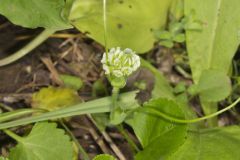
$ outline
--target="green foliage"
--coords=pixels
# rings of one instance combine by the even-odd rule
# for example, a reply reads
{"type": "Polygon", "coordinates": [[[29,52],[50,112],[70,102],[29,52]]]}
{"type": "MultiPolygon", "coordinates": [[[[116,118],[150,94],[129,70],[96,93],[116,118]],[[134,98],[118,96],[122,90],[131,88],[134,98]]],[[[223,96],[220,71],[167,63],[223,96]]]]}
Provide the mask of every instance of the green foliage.
{"type": "Polygon", "coordinates": [[[219,70],[226,74],[229,70],[231,63],[233,57],[238,47],[239,43],[239,37],[238,32],[240,24],[240,16],[238,13],[238,9],[240,6],[240,0],[232,0],[228,1],[220,0],[198,0],[194,1],[190,0],[185,0],[185,15],[187,16],[194,11],[195,13],[195,18],[201,20],[203,24],[201,32],[191,31],[193,30],[187,30],[186,33],[187,48],[194,82],[198,83],[201,75],[204,71],[210,69],[214,69],[219,70]]]}
{"type": "Polygon", "coordinates": [[[155,37],[158,39],[160,44],[166,47],[171,48],[173,47],[175,41],[176,42],[181,43],[185,41],[185,33],[184,35],[183,30],[185,25],[183,21],[179,21],[181,22],[171,22],[167,31],[165,30],[156,31],[155,33],[155,37]]]}
{"type": "MultiPolygon", "coordinates": [[[[133,118],[128,121],[128,122],[133,128],[135,132],[143,147],[147,146],[153,141],[159,137],[164,133],[169,131],[176,127],[175,125],[161,118],[151,115],[145,113],[137,112],[133,114],[133,118]]],[[[182,117],[184,115],[179,107],[179,106],[172,101],[167,99],[159,98],[160,99],[156,99],[144,104],[144,107],[149,107],[149,106],[153,107],[162,112],[170,114],[174,116],[178,116],[182,117]]]]}
{"type": "Polygon", "coordinates": [[[204,160],[211,160],[215,159],[222,160],[235,160],[240,159],[240,154],[238,150],[240,146],[240,128],[237,126],[233,126],[229,127],[219,128],[209,129],[205,129],[198,131],[189,131],[187,140],[172,154],[165,160],[184,160],[188,159],[195,160],[193,159],[204,160]]]}
{"type": "MultiPolygon", "coordinates": [[[[185,125],[175,124],[165,120],[148,114],[140,113],[134,113],[134,117],[129,123],[133,128],[143,147],[143,150],[139,152],[136,156],[136,160],[143,160],[147,159],[152,160],[160,159],[173,160],[198,159],[203,160],[210,160],[214,159],[227,160],[238,159],[240,158],[240,154],[237,150],[240,146],[240,128],[236,126],[220,128],[198,130],[196,127],[194,130],[188,130],[190,126],[185,125]]],[[[183,113],[179,107],[174,101],[165,99],[156,99],[144,104],[144,107],[153,107],[166,114],[170,115],[174,117],[184,117],[183,113]]]]}
{"type": "Polygon", "coordinates": [[[152,98],[157,98],[161,97],[173,99],[174,97],[173,93],[173,89],[169,84],[166,78],[154,67],[147,61],[143,59],[141,59],[141,67],[143,67],[149,69],[154,76],[155,77],[154,86],[152,93],[152,98]]]}
{"type": "Polygon", "coordinates": [[[107,154],[104,154],[96,156],[93,160],[117,160],[112,156],[107,154]]]}
{"type": "Polygon", "coordinates": [[[0,159],[1,160],[9,160],[9,159],[1,156],[0,159]]]}
{"type": "Polygon", "coordinates": [[[175,21],[179,21],[184,15],[184,0],[173,0],[170,8],[170,19],[175,21]]]}
{"type": "MultiPolygon", "coordinates": [[[[143,147],[143,151],[139,152],[136,157],[136,160],[152,159],[153,160],[159,159],[158,157],[167,155],[171,153],[183,143],[185,139],[187,129],[187,125],[178,125],[161,118],[148,114],[144,113],[136,112],[131,120],[127,122],[133,127],[134,131],[141,143],[143,147]]],[[[158,110],[169,115],[180,118],[184,118],[184,114],[179,106],[174,101],[166,99],[160,98],[151,101],[145,104],[144,103],[144,107],[153,107],[158,110]]]]}
{"type": "Polygon", "coordinates": [[[172,93],[173,89],[172,88],[167,81],[163,75],[158,71],[159,72],[154,72],[155,80],[154,89],[153,87],[152,96],[154,98],[164,97],[167,98],[172,98],[170,99],[174,98],[173,91],[172,93]]]}
{"type": "Polygon", "coordinates": [[[27,137],[19,137],[17,146],[12,149],[11,149],[9,157],[12,160],[38,160],[42,159],[47,160],[72,160],[73,158],[73,149],[72,144],[69,137],[65,135],[63,130],[55,128],[58,126],[54,123],[41,122],[43,123],[38,123],[34,125],[33,129],[27,137]]]}
{"type": "Polygon", "coordinates": [[[64,83],[65,86],[71,88],[75,90],[77,90],[81,89],[83,85],[83,80],[82,82],[81,78],[74,76],[62,74],[61,73],[60,78],[64,83]]]}
{"type": "Polygon", "coordinates": [[[68,107],[77,103],[79,103],[81,102],[79,97],[76,92],[76,91],[69,88],[61,88],[47,87],[49,88],[44,88],[42,89],[38,92],[33,94],[32,101],[32,107],[37,108],[41,108],[50,111],[65,107],[68,107]]]}
{"type": "MultiPolygon", "coordinates": [[[[75,105],[63,108],[57,109],[59,110],[54,110],[50,112],[44,113],[40,115],[36,115],[31,117],[24,118],[19,120],[12,121],[10,122],[0,123],[0,129],[4,129],[32,123],[51,119],[55,119],[69,117],[77,115],[89,114],[100,113],[110,112],[110,109],[112,105],[112,101],[111,97],[103,97],[105,98],[101,98],[87,102],[83,103],[79,103],[75,105]]],[[[118,103],[124,111],[125,110],[133,110],[139,107],[137,100],[135,99],[137,91],[134,91],[130,92],[124,93],[119,96],[119,100],[118,103]]]]}
{"type": "Polygon", "coordinates": [[[175,0],[171,8],[173,9],[171,13],[170,11],[170,21],[168,25],[167,30],[159,30],[155,31],[155,37],[159,42],[162,46],[164,46],[168,48],[172,48],[173,47],[175,42],[180,43],[186,42],[185,41],[186,37],[184,31],[187,30],[198,31],[202,29],[200,21],[196,19],[195,14],[195,12],[190,12],[189,15],[183,17],[183,12],[182,8],[183,3],[182,0],[175,0]]]}
{"type": "Polygon", "coordinates": [[[103,82],[103,81],[104,80],[100,79],[96,81],[95,81],[92,87],[92,95],[93,97],[97,97],[99,95],[107,95],[108,93],[107,88],[103,82]]]}
{"type": "MultiPolygon", "coordinates": [[[[131,48],[137,52],[142,53],[147,51],[151,49],[155,40],[152,32],[161,28],[163,28],[166,22],[167,14],[168,9],[172,0],[166,0],[162,1],[156,0],[149,0],[146,8],[146,2],[144,1],[126,0],[122,1],[112,0],[108,0],[107,3],[107,35],[107,39],[108,47],[110,48],[118,46],[122,48],[131,48]]],[[[69,19],[75,27],[84,32],[88,32],[90,37],[94,38],[94,39],[104,45],[103,11],[102,13],[103,7],[102,1],[96,0],[75,0],[72,6],[70,13],[69,19]]]]}
{"type": "MultiPolygon", "coordinates": [[[[4,15],[15,24],[30,28],[43,27],[48,29],[59,30],[71,27],[70,23],[81,31],[86,32],[97,41],[104,45],[107,40],[107,48],[115,47],[130,48],[141,53],[151,49],[156,37],[165,47],[172,47],[175,42],[182,43],[186,37],[187,47],[194,84],[188,91],[193,95],[199,94],[205,115],[217,110],[217,102],[226,98],[231,93],[231,83],[228,74],[233,56],[240,42],[238,33],[240,22],[238,11],[240,4],[239,0],[224,1],[220,0],[207,0],[199,1],[185,0],[183,5],[183,0],[149,0],[147,6],[145,1],[127,0],[122,1],[112,0],[107,0],[107,20],[105,29],[103,19],[103,1],[94,0],[0,0],[0,14],[4,15]],[[171,5],[169,23],[166,28],[167,15],[171,5]],[[104,31],[107,29],[107,39],[104,39],[104,31]],[[183,18],[183,7],[185,16],[183,18]]],[[[196,125],[178,124],[157,116],[138,111],[132,112],[140,106],[135,99],[135,92],[119,98],[116,93],[114,104],[117,108],[116,112],[118,116],[115,125],[125,120],[133,129],[142,146],[143,150],[136,154],[136,160],[156,160],[160,159],[173,160],[181,160],[190,159],[209,160],[216,159],[225,160],[240,159],[240,154],[238,150],[240,142],[240,128],[235,126],[223,128],[201,129],[196,125]]],[[[82,114],[110,112],[113,105],[112,99],[108,97],[76,105],[80,100],[75,91],[81,88],[83,82],[78,78],[62,74],[61,78],[67,86],[73,89],[49,87],[33,95],[33,107],[45,109],[51,112],[10,122],[1,123],[0,128],[11,127],[49,119],[60,118],[82,114]],[[74,105],[68,108],[61,108],[74,105]]],[[[10,151],[10,160],[33,160],[38,159],[51,160],[55,159],[62,160],[70,160],[74,158],[72,144],[62,130],[56,128],[56,123],[44,123],[37,123],[27,137],[17,137],[18,145],[10,151]]],[[[153,99],[143,105],[143,108],[153,108],[170,117],[180,119],[184,121],[185,117],[195,117],[187,106],[188,102],[185,85],[179,83],[174,90],[161,73],[149,63],[142,59],[142,67],[148,68],[155,75],[155,82],[152,94],[153,99]],[[179,96],[174,97],[174,93],[179,96]]],[[[98,122],[102,131],[109,122],[105,114],[100,114],[94,117],[98,122]]],[[[106,93],[106,87],[98,80],[93,86],[93,93],[96,97],[98,92],[106,93]]],[[[99,155],[93,160],[116,160],[111,155],[99,155]]],[[[145,88],[144,84],[136,84],[141,88],[145,88]]],[[[116,84],[123,80],[115,79],[116,84]]]]}
{"type": "Polygon", "coordinates": [[[61,17],[61,13],[63,9],[65,6],[65,1],[63,0],[50,0],[52,1],[46,0],[1,0],[0,3],[0,14],[1,14],[5,16],[12,22],[17,25],[18,25],[29,28],[34,28],[41,27],[54,29],[59,30],[70,28],[71,28],[71,25],[61,17]]]}
{"type": "Polygon", "coordinates": [[[231,82],[228,76],[224,73],[218,70],[205,70],[200,77],[199,83],[196,85],[194,85],[190,91],[194,94],[198,93],[203,101],[213,102],[217,102],[226,98],[230,94],[231,90],[231,82]]]}

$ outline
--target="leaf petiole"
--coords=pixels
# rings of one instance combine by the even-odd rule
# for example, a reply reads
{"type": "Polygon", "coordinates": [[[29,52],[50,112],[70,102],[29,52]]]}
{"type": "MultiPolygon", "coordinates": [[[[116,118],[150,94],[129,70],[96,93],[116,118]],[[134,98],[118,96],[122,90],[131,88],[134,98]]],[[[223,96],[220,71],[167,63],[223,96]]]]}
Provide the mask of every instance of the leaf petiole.
{"type": "Polygon", "coordinates": [[[1,59],[0,60],[0,67],[3,66],[4,66],[16,61],[26,55],[31,51],[41,44],[43,42],[51,35],[55,32],[57,31],[54,29],[46,29],[41,33],[34,39],[28,44],[24,47],[11,55],[5,58],[1,59]]]}
{"type": "Polygon", "coordinates": [[[150,114],[161,117],[162,118],[169,121],[176,123],[186,124],[190,123],[194,123],[209,119],[221,114],[228,110],[232,108],[238,103],[240,102],[240,97],[230,105],[223,109],[211,114],[207,115],[206,116],[194,119],[188,119],[190,120],[185,119],[181,119],[175,118],[159,111],[155,109],[151,106],[147,106],[149,107],[151,108],[141,108],[139,111],[150,114]]]}

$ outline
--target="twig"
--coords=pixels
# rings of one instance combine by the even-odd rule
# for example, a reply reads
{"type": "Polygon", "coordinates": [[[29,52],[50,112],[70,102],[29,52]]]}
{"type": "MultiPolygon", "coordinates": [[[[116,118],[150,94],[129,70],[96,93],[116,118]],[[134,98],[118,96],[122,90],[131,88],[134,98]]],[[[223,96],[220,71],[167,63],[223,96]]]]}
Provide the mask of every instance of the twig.
{"type": "Polygon", "coordinates": [[[61,86],[64,84],[62,80],[61,80],[57,71],[55,68],[53,63],[50,58],[42,57],[41,58],[42,62],[43,62],[51,73],[52,77],[52,80],[57,84],[61,86]]]}
{"type": "MultiPolygon", "coordinates": [[[[106,131],[100,131],[106,141],[106,143],[107,141],[113,151],[119,159],[120,160],[127,160],[123,154],[117,146],[113,141],[109,135],[108,135],[106,131]]],[[[87,115],[87,116],[92,123],[98,128],[96,123],[93,118],[89,115],[87,115]]]]}
{"type": "Polygon", "coordinates": [[[84,160],[90,160],[89,156],[88,155],[84,149],[76,138],[71,131],[67,126],[67,124],[66,126],[62,119],[60,120],[59,120],[61,125],[62,125],[69,135],[73,141],[74,141],[78,148],[80,153],[83,155],[84,160]]]}
{"type": "Polygon", "coordinates": [[[120,132],[124,137],[130,145],[131,146],[133,151],[135,151],[139,152],[140,150],[133,140],[132,140],[128,134],[125,130],[122,125],[121,125],[117,126],[117,127],[120,132]]]}
{"type": "MultiPolygon", "coordinates": [[[[89,128],[84,127],[79,125],[80,124],[76,123],[78,126],[76,127],[83,129],[87,131],[91,134],[92,137],[101,149],[102,151],[102,152],[110,154],[110,153],[107,146],[106,145],[102,139],[93,127],[89,124],[89,128]]],[[[87,121],[89,121],[88,119],[87,121]]]]}

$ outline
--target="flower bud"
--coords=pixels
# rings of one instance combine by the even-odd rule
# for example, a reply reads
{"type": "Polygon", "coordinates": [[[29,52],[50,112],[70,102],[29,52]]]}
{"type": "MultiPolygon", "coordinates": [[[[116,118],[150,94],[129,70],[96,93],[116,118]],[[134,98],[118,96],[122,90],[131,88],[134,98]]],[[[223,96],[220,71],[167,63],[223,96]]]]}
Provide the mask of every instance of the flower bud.
{"type": "Polygon", "coordinates": [[[122,51],[119,46],[116,49],[114,48],[111,49],[108,54],[108,58],[105,52],[101,61],[102,65],[103,63],[103,68],[105,72],[106,75],[112,75],[116,77],[127,77],[130,75],[140,67],[140,59],[139,57],[135,52],[128,48],[122,51]]]}
{"type": "Polygon", "coordinates": [[[108,56],[105,52],[103,55],[101,62],[103,64],[103,68],[105,72],[105,73],[109,78],[110,81],[113,86],[116,86],[121,88],[125,86],[126,82],[126,78],[129,76],[140,67],[140,59],[138,55],[135,52],[128,48],[124,50],[121,50],[120,47],[116,47],[118,48],[113,48],[109,51],[108,56]]]}

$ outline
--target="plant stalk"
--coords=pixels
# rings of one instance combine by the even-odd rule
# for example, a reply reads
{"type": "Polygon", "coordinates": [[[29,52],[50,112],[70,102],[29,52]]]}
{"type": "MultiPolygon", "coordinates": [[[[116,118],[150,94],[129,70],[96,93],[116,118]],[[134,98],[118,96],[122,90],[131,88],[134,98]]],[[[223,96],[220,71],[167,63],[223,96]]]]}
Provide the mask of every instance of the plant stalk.
{"type": "Polygon", "coordinates": [[[17,141],[20,142],[22,141],[22,137],[19,136],[10,130],[5,129],[4,131],[3,129],[4,133],[5,133],[12,138],[17,141]]]}
{"type": "MultiPolygon", "coordinates": [[[[218,108],[218,107],[217,103],[211,102],[205,102],[201,100],[200,99],[202,107],[202,108],[205,115],[207,115],[217,112],[218,108]]],[[[217,117],[212,117],[212,118],[207,120],[207,123],[208,127],[214,127],[218,126],[218,121],[217,117]]]]}
{"type": "Polygon", "coordinates": [[[119,92],[119,88],[118,87],[114,87],[113,85],[112,96],[112,104],[110,116],[110,119],[113,120],[117,117],[115,117],[115,112],[118,106],[117,107],[119,92]]]}
{"type": "Polygon", "coordinates": [[[133,140],[132,140],[128,134],[124,129],[123,125],[119,124],[121,125],[117,126],[117,127],[120,132],[124,137],[130,145],[134,153],[135,152],[136,154],[136,152],[140,152],[140,150],[133,140]]]}
{"type": "Polygon", "coordinates": [[[78,148],[80,153],[83,155],[84,160],[90,160],[89,156],[88,155],[84,149],[76,138],[68,127],[63,121],[61,118],[60,123],[69,135],[73,141],[74,141],[78,148]]]}
{"type": "Polygon", "coordinates": [[[11,55],[5,58],[1,59],[0,60],[0,67],[3,66],[4,66],[16,61],[29,53],[43,42],[51,35],[55,32],[56,32],[56,30],[50,29],[46,29],[41,33],[34,39],[28,44],[24,47],[11,55]]]}
{"type": "MultiPolygon", "coordinates": [[[[217,116],[234,107],[236,107],[234,106],[240,102],[240,98],[239,98],[230,105],[223,109],[211,114],[207,115],[206,116],[194,119],[180,119],[173,117],[170,116],[157,110],[153,108],[142,108],[138,110],[141,112],[146,113],[158,116],[163,118],[164,119],[175,123],[186,124],[199,122],[205,120],[216,117],[217,116]]],[[[151,107],[153,106],[148,106],[151,107]]]]}

